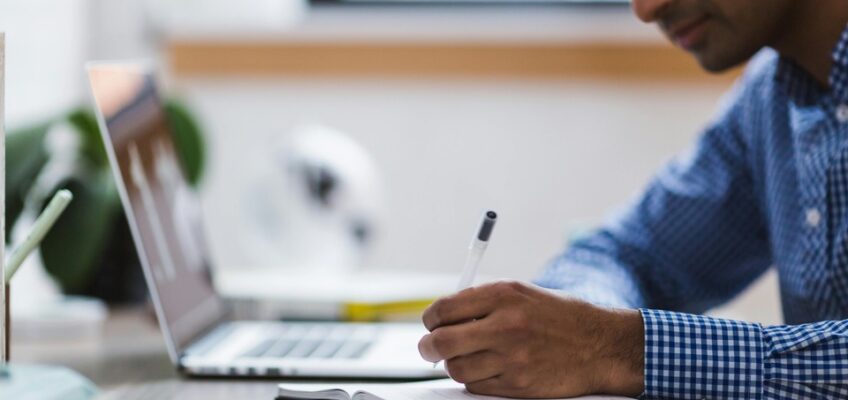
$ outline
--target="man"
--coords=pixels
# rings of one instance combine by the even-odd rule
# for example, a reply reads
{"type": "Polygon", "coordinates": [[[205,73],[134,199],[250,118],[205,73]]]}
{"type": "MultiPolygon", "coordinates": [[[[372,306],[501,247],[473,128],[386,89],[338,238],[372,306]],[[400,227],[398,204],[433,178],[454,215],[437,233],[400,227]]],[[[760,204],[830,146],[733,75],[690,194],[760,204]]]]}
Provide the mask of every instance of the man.
{"type": "Polygon", "coordinates": [[[638,200],[592,236],[577,243],[549,266],[537,283],[560,294],[516,282],[503,282],[471,288],[436,301],[422,316],[430,333],[421,339],[418,349],[427,361],[443,360],[450,375],[474,393],[519,397],[557,397],[601,393],[658,398],[704,399],[848,398],[848,29],[848,0],[633,0],[634,13],[645,22],[655,22],[675,44],[692,54],[706,71],[722,71],[754,57],[717,116],[689,154],[674,161],[658,174],[638,200]],[[778,269],[785,320],[790,325],[769,327],[696,315],[735,296],[773,264],[778,269]]]}

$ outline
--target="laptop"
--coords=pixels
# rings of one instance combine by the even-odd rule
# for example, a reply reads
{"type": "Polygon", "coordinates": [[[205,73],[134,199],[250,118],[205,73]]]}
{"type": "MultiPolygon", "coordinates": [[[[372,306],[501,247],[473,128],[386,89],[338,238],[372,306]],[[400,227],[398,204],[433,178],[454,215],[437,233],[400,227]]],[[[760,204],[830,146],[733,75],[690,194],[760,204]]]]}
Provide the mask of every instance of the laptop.
{"type": "Polygon", "coordinates": [[[151,66],[143,63],[94,62],[86,65],[98,122],[120,195],[171,361],[184,374],[202,376],[283,376],[373,378],[425,378],[446,376],[445,371],[420,358],[416,343],[425,332],[421,323],[355,323],[333,322],[236,321],[229,319],[224,303],[212,284],[210,262],[203,233],[199,207],[182,171],[151,66]]]}

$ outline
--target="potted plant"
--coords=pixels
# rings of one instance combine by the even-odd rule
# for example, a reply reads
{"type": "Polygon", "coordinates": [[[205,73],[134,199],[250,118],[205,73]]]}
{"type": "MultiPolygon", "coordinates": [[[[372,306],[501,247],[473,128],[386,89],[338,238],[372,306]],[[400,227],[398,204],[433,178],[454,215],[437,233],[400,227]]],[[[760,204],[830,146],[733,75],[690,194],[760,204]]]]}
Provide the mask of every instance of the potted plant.
{"type": "MultiPolygon", "coordinates": [[[[92,112],[85,108],[79,108],[62,117],[11,132],[6,137],[7,161],[6,177],[7,239],[16,222],[31,208],[37,213],[57,190],[65,188],[73,191],[75,199],[41,244],[40,253],[46,271],[55,279],[66,294],[94,296],[113,304],[145,301],[147,293],[137,254],[121,204],[97,122],[92,112]]],[[[187,108],[178,101],[167,100],[165,106],[171,133],[187,179],[194,187],[200,182],[205,160],[204,141],[198,124],[187,108]]]]}

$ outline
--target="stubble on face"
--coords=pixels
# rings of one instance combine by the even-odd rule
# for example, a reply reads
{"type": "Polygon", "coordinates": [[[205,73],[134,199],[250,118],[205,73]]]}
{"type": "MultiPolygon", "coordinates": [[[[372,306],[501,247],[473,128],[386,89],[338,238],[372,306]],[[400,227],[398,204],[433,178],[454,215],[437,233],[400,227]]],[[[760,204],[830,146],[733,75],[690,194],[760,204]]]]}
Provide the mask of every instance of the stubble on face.
{"type": "Polygon", "coordinates": [[[692,54],[703,68],[711,72],[720,72],[741,64],[761,49],[772,44],[779,39],[792,10],[793,0],[679,0],[670,3],[660,14],[657,21],[660,28],[672,42],[692,54]]]}

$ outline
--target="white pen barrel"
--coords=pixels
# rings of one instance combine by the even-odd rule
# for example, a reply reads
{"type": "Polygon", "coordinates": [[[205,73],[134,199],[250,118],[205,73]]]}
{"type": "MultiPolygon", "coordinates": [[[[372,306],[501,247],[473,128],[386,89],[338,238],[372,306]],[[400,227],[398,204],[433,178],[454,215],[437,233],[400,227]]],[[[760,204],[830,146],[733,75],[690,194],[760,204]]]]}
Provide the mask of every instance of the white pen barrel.
{"type": "MultiPolygon", "coordinates": [[[[465,263],[457,287],[457,292],[472,286],[478,267],[488,245],[489,240],[497,218],[497,214],[493,210],[489,210],[484,213],[480,224],[471,242],[465,263]]],[[[433,367],[435,368],[438,362],[434,362],[433,367]]]]}
{"type": "Polygon", "coordinates": [[[489,243],[478,240],[474,240],[469,248],[466,260],[457,288],[458,291],[469,287],[473,285],[473,280],[476,275],[478,267],[488,244],[489,243]]]}

